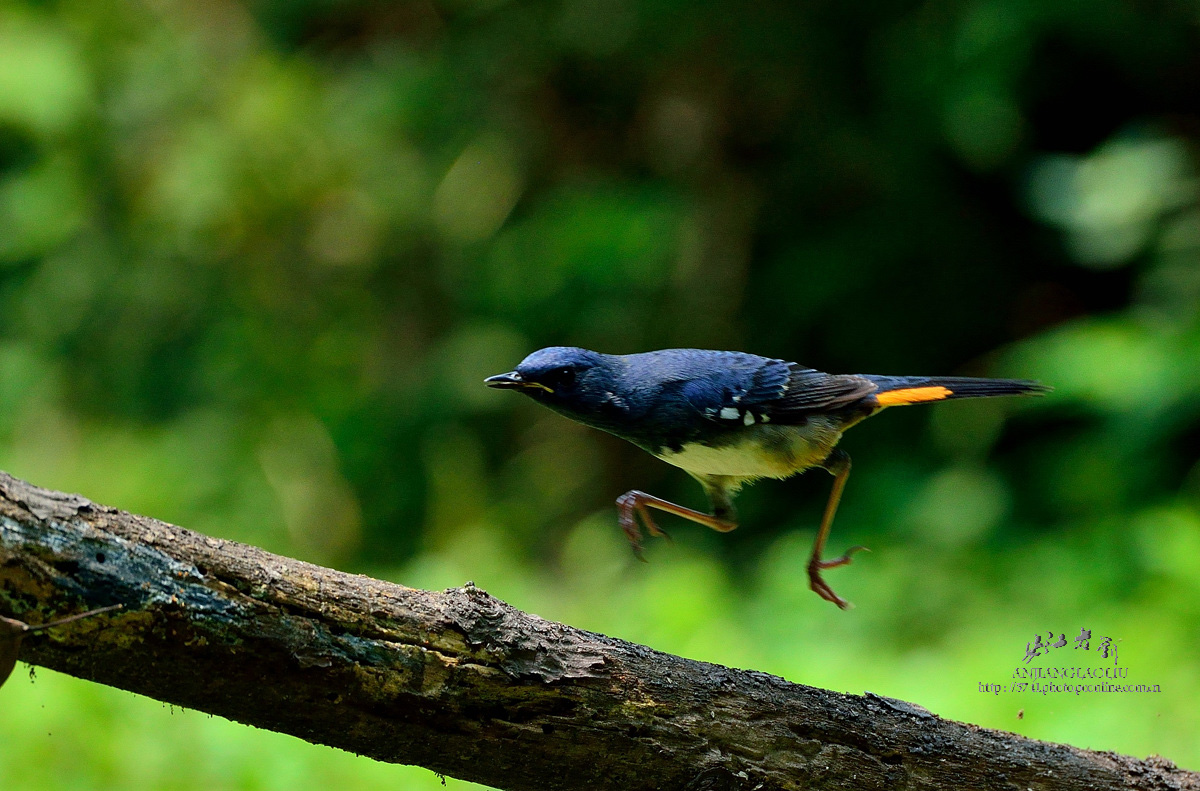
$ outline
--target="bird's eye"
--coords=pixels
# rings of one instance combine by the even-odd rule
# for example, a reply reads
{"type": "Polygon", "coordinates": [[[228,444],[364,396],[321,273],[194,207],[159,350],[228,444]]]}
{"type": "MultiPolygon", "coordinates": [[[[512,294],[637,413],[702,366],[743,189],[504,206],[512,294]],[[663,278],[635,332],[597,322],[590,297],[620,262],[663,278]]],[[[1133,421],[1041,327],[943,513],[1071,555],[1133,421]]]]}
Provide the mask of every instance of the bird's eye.
{"type": "Polygon", "coordinates": [[[575,379],[575,370],[569,367],[556,369],[550,373],[549,378],[555,387],[562,387],[571,385],[575,379]]]}

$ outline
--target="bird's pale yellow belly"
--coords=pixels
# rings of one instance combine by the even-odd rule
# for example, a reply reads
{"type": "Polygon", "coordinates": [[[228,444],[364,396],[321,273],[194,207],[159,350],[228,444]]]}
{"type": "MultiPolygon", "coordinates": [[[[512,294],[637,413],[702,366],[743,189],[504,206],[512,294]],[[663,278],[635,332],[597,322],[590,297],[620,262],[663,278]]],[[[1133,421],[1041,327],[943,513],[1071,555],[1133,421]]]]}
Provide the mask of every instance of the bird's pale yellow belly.
{"type": "Polygon", "coordinates": [[[820,464],[828,455],[840,438],[840,432],[824,421],[817,418],[802,427],[778,425],[762,425],[738,434],[735,440],[711,444],[695,443],[685,444],[680,451],[665,450],[657,455],[660,459],[694,474],[709,476],[728,476],[736,478],[785,478],[820,464]]]}

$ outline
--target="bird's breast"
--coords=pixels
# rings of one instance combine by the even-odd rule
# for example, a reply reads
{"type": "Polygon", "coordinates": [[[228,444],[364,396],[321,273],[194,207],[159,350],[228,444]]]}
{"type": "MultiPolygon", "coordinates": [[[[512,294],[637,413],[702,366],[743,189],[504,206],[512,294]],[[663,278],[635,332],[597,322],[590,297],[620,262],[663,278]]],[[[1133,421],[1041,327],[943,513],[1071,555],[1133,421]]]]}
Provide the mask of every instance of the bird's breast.
{"type": "Polygon", "coordinates": [[[841,432],[826,419],[819,417],[802,426],[778,425],[758,425],[704,440],[685,443],[677,450],[664,448],[655,454],[658,458],[692,473],[743,478],[785,478],[820,464],[828,455],[840,438],[841,432]]]}

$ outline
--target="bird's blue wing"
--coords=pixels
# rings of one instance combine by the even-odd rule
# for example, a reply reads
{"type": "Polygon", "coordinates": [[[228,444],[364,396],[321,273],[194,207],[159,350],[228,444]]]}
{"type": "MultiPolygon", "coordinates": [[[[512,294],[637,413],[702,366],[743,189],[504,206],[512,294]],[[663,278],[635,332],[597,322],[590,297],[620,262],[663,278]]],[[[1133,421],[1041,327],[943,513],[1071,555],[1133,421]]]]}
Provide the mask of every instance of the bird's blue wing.
{"type": "Polygon", "coordinates": [[[864,377],[852,375],[832,375],[780,360],[748,356],[727,360],[727,366],[684,382],[679,393],[703,416],[717,423],[729,425],[777,422],[782,424],[803,423],[811,413],[832,410],[854,403],[876,391],[876,386],[864,377]]]}
{"type": "Polygon", "coordinates": [[[801,416],[814,411],[827,411],[850,405],[876,392],[877,386],[868,378],[858,375],[841,375],[829,374],[792,363],[787,388],[780,396],[772,401],[769,408],[777,417],[784,419],[789,415],[801,416]]]}

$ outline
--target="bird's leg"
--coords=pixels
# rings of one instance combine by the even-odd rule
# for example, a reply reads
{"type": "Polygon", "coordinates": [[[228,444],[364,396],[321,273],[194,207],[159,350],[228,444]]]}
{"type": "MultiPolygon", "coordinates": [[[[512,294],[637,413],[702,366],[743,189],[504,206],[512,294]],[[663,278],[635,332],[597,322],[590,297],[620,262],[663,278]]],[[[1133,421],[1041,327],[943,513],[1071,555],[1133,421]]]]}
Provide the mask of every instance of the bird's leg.
{"type": "Polygon", "coordinates": [[[822,598],[835,604],[842,609],[848,609],[850,604],[835,593],[822,578],[820,571],[848,564],[852,561],[851,554],[867,548],[860,546],[851,547],[843,556],[829,560],[822,560],[821,556],[844,488],[851,468],[850,456],[842,450],[835,450],[821,463],[822,467],[835,477],[807,568],[810,582],[810,588],[822,598]]]}
{"type": "Polygon", "coordinates": [[[617,499],[620,525],[628,538],[635,555],[641,560],[645,561],[642,550],[641,532],[637,519],[639,514],[644,521],[648,532],[654,536],[666,536],[665,532],[658,527],[650,516],[648,508],[653,508],[683,517],[721,532],[729,532],[737,527],[736,522],[690,509],[636,490],[626,493],[617,499]]]}

